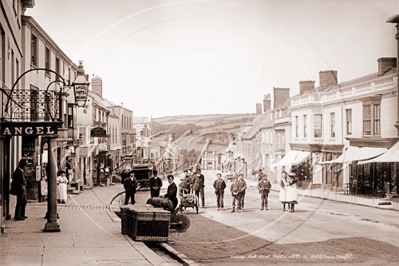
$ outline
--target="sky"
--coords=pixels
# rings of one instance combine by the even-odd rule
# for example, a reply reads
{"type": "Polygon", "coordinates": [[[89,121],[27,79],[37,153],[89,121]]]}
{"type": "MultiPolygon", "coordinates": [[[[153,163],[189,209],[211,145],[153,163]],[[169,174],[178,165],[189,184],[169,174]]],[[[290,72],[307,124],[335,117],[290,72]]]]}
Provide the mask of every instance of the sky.
{"type": "Polygon", "coordinates": [[[399,13],[399,0],[393,0],[218,0],[36,0],[34,9],[28,9],[24,15],[32,16],[65,53],[77,64],[82,59],[87,75],[101,77],[103,82],[103,97],[116,104],[120,104],[133,111],[134,116],[146,116],[159,117],[177,115],[255,113],[257,102],[262,102],[264,95],[273,93],[273,87],[290,88],[290,96],[299,94],[299,80],[314,80],[319,86],[319,71],[338,70],[338,83],[377,72],[377,59],[381,57],[397,57],[394,23],[386,23],[387,19],[399,13]]]}

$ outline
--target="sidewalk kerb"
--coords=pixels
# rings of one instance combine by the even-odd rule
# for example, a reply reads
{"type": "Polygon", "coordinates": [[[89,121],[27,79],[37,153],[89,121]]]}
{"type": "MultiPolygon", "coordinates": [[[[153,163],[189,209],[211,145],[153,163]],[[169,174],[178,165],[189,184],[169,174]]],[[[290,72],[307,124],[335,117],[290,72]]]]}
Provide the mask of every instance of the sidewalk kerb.
{"type": "Polygon", "coordinates": [[[190,260],[183,254],[177,251],[169,245],[166,243],[160,243],[160,245],[159,246],[163,248],[165,252],[166,252],[172,256],[173,258],[177,260],[181,263],[186,266],[196,266],[200,265],[194,262],[195,261],[190,260]]]}

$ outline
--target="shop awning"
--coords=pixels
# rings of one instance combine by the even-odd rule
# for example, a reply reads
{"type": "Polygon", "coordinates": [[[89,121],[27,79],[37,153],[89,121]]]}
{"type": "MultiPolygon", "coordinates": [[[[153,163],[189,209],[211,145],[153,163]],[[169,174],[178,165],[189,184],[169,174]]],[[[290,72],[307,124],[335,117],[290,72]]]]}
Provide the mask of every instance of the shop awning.
{"type": "Polygon", "coordinates": [[[295,165],[299,164],[303,162],[310,156],[311,152],[298,151],[296,150],[291,150],[278,162],[273,164],[269,164],[270,167],[282,166],[289,165],[295,165]]]}
{"type": "Polygon", "coordinates": [[[362,161],[374,158],[382,154],[388,150],[385,148],[378,148],[364,147],[358,148],[360,147],[349,147],[341,156],[333,160],[329,161],[319,162],[319,164],[323,164],[342,163],[346,163],[354,161],[362,161]]]}
{"type": "Polygon", "coordinates": [[[381,155],[373,159],[360,162],[358,163],[361,164],[371,163],[380,162],[399,162],[399,141],[387,151],[381,155]]]}

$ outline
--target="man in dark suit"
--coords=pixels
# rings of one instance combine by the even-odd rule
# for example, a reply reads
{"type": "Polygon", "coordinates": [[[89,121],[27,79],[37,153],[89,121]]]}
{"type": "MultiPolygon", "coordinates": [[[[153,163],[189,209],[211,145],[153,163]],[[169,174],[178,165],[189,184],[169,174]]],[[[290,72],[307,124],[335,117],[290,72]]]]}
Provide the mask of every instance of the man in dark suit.
{"type": "Polygon", "coordinates": [[[28,218],[25,214],[25,209],[27,201],[26,198],[26,180],[24,176],[24,169],[27,164],[26,160],[22,158],[19,162],[19,165],[15,171],[14,170],[13,176],[12,189],[17,197],[17,201],[15,213],[14,218],[16,220],[24,220],[28,218]]]}
{"type": "Polygon", "coordinates": [[[135,202],[135,195],[137,187],[137,181],[134,176],[134,172],[132,170],[129,174],[129,175],[128,179],[127,177],[124,183],[125,193],[125,200],[124,205],[127,205],[129,201],[130,197],[131,198],[131,202],[134,206],[135,202]]]}
{"type": "Polygon", "coordinates": [[[151,198],[155,197],[159,197],[160,193],[160,190],[163,184],[161,179],[157,176],[157,171],[155,170],[154,169],[153,176],[150,180],[149,183],[150,188],[151,198]]]}
{"type": "Polygon", "coordinates": [[[205,188],[204,181],[205,183],[204,177],[201,173],[201,171],[202,170],[198,169],[194,180],[193,190],[193,192],[194,190],[199,202],[199,200],[201,196],[202,208],[205,208],[205,203],[204,186],[205,188]]]}
{"type": "Polygon", "coordinates": [[[176,185],[174,182],[174,176],[172,175],[168,175],[167,177],[169,184],[168,188],[167,189],[167,194],[166,194],[161,197],[169,198],[173,203],[173,211],[177,206],[178,202],[177,195],[177,190],[178,190],[176,185]]]}

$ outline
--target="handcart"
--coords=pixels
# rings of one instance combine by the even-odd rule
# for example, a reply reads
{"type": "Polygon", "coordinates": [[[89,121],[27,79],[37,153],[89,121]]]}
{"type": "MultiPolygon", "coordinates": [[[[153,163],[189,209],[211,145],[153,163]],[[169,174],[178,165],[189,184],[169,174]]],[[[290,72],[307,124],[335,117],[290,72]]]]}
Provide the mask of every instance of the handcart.
{"type": "Polygon", "coordinates": [[[183,209],[184,208],[191,207],[196,210],[197,215],[198,213],[198,208],[199,210],[198,203],[198,199],[196,195],[192,194],[186,194],[188,195],[184,195],[183,198],[182,202],[181,202],[179,207],[180,209],[181,214],[183,209]]]}

